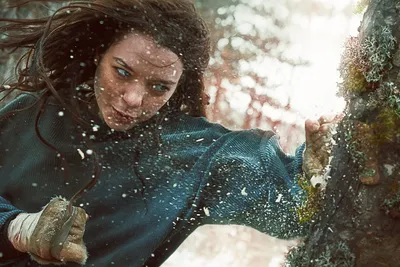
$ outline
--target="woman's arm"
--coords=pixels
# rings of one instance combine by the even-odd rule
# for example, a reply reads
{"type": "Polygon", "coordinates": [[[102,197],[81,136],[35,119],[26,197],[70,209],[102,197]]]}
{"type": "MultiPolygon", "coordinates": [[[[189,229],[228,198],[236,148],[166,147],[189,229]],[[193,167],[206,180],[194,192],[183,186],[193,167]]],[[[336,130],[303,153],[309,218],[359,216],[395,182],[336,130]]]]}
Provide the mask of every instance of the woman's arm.
{"type": "MultiPolygon", "coordinates": [[[[83,264],[86,260],[87,256],[86,248],[83,242],[83,237],[87,215],[83,209],[76,207],[69,208],[69,202],[59,198],[53,199],[40,211],[31,213],[24,212],[11,204],[4,197],[0,197],[0,252],[4,253],[0,259],[0,266],[14,264],[18,262],[27,260],[29,256],[38,262],[43,264],[54,263],[58,264],[70,261],[83,264]]],[[[38,98],[28,94],[23,94],[0,110],[0,175],[2,179],[0,183],[0,191],[3,196],[10,196],[10,200],[19,198],[23,191],[13,192],[8,185],[13,183],[15,179],[9,171],[19,167],[15,162],[10,162],[7,157],[16,153],[21,146],[16,138],[10,139],[14,134],[22,131],[17,126],[32,120],[31,111],[26,109],[36,104],[38,98]],[[10,147],[10,140],[14,143],[10,147]]],[[[33,124],[31,128],[23,128],[28,131],[35,131],[33,124]]],[[[17,159],[25,160],[23,156],[17,159]]],[[[29,172],[30,168],[24,171],[29,172]]]]}
{"type": "MultiPolygon", "coordinates": [[[[20,252],[14,248],[8,238],[8,227],[11,221],[16,218],[19,214],[24,212],[13,205],[3,197],[0,196],[0,251],[1,255],[0,260],[0,264],[5,263],[9,264],[12,259],[27,255],[27,254],[20,252]]],[[[17,110],[22,109],[32,103],[36,98],[29,94],[23,94],[7,104],[3,106],[0,110],[0,152],[2,145],[7,143],[7,134],[3,134],[9,124],[7,121],[8,119],[8,115],[12,112],[17,110]]],[[[0,155],[0,169],[4,162],[2,158],[6,155],[0,155]]],[[[0,177],[3,179],[8,179],[5,177],[0,177]]]]}
{"type": "Polygon", "coordinates": [[[221,224],[236,224],[249,226],[270,235],[282,238],[293,238],[303,235],[305,226],[298,223],[295,210],[302,202],[304,195],[297,183],[296,177],[302,170],[302,156],[304,145],[299,147],[294,156],[287,155],[281,150],[277,138],[269,132],[258,130],[233,132],[223,137],[218,148],[212,156],[204,159],[205,169],[198,202],[204,223],[221,224]]]}
{"type": "Polygon", "coordinates": [[[203,167],[202,183],[199,192],[198,203],[204,223],[235,224],[250,226],[265,233],[281,238],[294,238],[302,235],[307,225],[299,223],[295,210],[304,203],[306,196],[298,184],[297,179],[305,170],[305,176],[310,179],[324,171],[328,163],[328,159],[332,145],[331,141],[336,125],[340,120],[341,116],[331,117],[322,117],[317,121],[307,121],[305,126],[306,136],[306,144],[301,145],[293,156],[283,152],[276,137],[270,132],[257,130],[230,132],[215,142],[199,161],[199,165],[203,167]]]}

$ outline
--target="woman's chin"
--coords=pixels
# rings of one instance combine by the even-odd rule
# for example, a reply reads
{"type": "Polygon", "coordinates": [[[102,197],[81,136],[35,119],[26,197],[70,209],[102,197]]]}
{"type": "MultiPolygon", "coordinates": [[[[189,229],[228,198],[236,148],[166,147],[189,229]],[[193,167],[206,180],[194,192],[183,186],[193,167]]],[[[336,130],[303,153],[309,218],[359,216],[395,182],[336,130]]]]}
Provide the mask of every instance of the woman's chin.
{"type": "Polygon", "coordinates": [[[110,125],[107,125],[112,129],[116,131],[127,131],[131,129],[136,125],[138,124],[136,123],[126,124],[122,124],[114,123],[110,125]]]}
{"type": "Polygon", "coordinates": [[[131,129],[138,124],[136,121],[129,123],[119,123],[111,121],[107,121],[107,120],[105,121],[108,126],[115,131],[127,131],[131,129]]]}
{"type": "Polygon", "coordinates": [[[103,120],[109,127],[115,131],[127,131],[133,128],[143,122],[148,120],[150,118],[144,118],[144,117],[133,119],[135,120],[129,121],[125,121],[113,120],[111,117],[107,119],[103,119],[103,120]]]}

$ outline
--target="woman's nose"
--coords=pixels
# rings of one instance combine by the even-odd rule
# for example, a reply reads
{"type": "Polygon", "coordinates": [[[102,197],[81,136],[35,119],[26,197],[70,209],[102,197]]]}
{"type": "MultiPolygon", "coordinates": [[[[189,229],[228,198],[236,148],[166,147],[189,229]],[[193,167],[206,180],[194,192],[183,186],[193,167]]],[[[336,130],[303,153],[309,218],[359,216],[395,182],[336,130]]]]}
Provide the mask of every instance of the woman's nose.
{"type": "Polygon", "coordinates": [[[129,107],[139,107],[142,105],[144,94],[145,94],[144,87],[139,84],[141,83],[135,83],[134,85],[127,87],[126,88],[126,89],[122,96],[123,100],[126,102],[129,107]]]}

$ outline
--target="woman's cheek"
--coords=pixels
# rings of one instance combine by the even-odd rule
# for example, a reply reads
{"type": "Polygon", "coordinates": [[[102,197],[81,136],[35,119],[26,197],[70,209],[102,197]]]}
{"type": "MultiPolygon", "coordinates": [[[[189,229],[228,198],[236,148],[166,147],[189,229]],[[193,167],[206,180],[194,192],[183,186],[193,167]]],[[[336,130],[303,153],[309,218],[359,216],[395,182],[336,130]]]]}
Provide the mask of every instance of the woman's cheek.
{"type": "Polygon", "coordinates": [[[103,93],[103,97],[104,101],[108,104],[111,104],[109,103],[113,101],[110,101],[118,96],[115,92],[111,91],[104,91],[103,93]]]}

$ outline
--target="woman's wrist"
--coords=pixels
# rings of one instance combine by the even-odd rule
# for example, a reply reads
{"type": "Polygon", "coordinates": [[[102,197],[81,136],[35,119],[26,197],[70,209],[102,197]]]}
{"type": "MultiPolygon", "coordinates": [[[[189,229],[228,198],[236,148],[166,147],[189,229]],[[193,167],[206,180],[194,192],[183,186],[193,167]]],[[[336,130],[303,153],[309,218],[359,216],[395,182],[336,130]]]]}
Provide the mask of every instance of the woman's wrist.
{"type": "Polygon", "coordinates": [[[7,235],[9,240],[15,249],[21,252],[28,252],[28,248],[31,236],[37,224],[39,219],[42,211],[37,213],[21,213],[17,215],[14,219],[10,221],[7,231],[7,235]]]}

